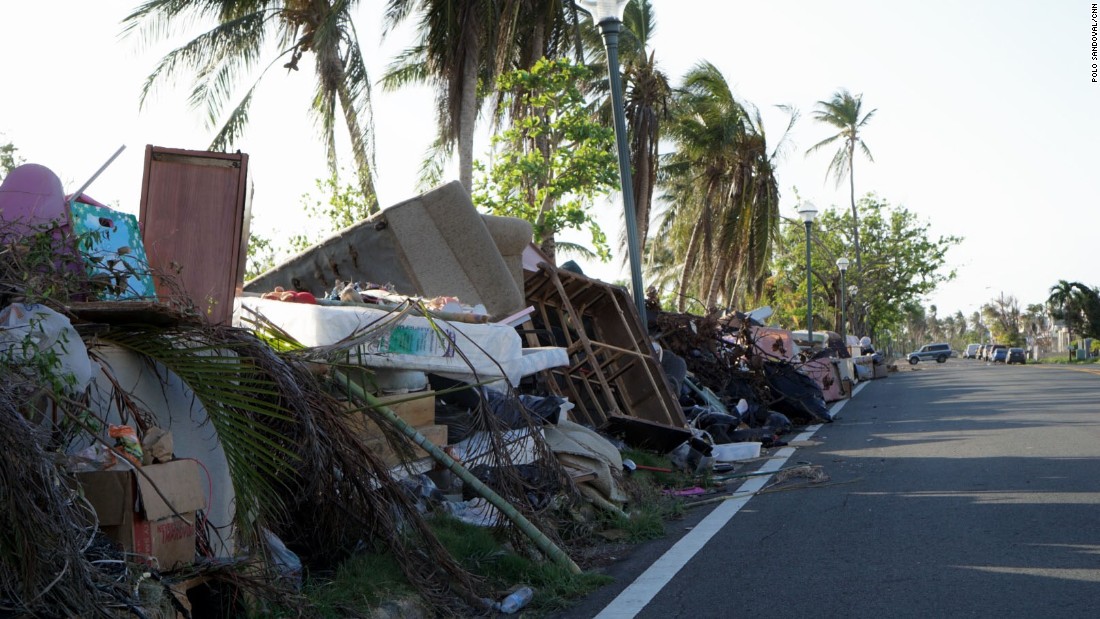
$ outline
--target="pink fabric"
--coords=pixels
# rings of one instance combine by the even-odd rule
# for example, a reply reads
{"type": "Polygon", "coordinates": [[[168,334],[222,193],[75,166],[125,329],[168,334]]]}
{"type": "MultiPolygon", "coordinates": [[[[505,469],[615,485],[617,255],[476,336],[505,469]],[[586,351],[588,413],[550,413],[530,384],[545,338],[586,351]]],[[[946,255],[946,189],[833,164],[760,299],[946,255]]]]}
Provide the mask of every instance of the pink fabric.
{"type": "Polygon", "coordinates": [[[848,397],[843,392],[839,372],[831,358],[825,357],[820,357],[802,364],[800,371],[814,380],[822,390],[825,402],[833,402],[848,397]]]}

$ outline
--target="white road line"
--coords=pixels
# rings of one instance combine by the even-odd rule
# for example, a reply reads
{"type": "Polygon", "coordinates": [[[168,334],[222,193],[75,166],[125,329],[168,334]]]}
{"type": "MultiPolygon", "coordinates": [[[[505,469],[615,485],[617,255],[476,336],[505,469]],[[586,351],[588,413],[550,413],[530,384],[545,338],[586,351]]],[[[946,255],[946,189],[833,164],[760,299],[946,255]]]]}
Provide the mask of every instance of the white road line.
{"type": "MultiPolygon", "coordinates": [[[[597,615],[595,619],[629,619],[635,617],[699,551],[751,499],[753,493],[763,488],[771,480],[772,474],[750,478],[732,494],[745,496],[724,501],[644,572],[597,615]]],[[[760,468],[760,472],[773,472],[781,468],[796,451],[794,447],[784,447],[760,468]]],[[[808,441],[822,425],[810,426],[793,441],[808,441]]],[[[834,418],[849,400],[840,400],[830,408],[830,416],[834,418]]],[[[852,398],[866,386],[867,382],[860,382],[853,391],[852,398]]]]}

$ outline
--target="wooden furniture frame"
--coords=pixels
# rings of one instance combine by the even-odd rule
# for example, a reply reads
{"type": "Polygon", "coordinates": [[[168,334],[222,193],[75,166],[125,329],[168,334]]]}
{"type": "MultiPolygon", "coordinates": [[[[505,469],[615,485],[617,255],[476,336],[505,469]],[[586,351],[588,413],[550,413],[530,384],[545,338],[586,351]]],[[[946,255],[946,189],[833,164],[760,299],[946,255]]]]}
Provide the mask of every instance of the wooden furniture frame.
{"type": "Polygon", "coordinates": [[[183,293],[215,324],[228,323],[231,318],[234,298],[242,289],[249,234],[250,198],[247,179],[248,155],[172,149],[149,145],[146,149],[140,208],[140,225],[150,266],[160,276],[155,278],[158,299],[169,300],[183,293]],[[167,282],[175,273],[181,291],[167,282]]]}
{"type": "Polygon", "coordinates": [[[579,422],[598,428],[621,424],[629,418],[669,429],[682,429],[687,425],[681,409],[664,372],[654,353],[652,343],[625,289],[551,266],[543,261],[535,272],[528,271],[525,278],[527,302],[535,308],[534,319],[538,332],[527,333],[528,345],[555,345],[567,348],[571,365],[542,372],[547,388],[558,395],[568,397],[576,406],[571,413],[579,422]]]}

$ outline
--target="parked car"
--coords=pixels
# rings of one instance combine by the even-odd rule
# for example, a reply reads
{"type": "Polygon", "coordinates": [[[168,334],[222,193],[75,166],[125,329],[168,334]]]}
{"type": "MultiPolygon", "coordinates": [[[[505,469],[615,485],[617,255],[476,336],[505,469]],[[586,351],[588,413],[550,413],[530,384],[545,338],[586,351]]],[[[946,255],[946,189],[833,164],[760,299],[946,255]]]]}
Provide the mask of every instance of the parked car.
{"type": "Polygon", "coordinates": [[[993,349],[991,353],[990,361],[995,363],[1000,362],[1006,362],[1008,354],[1008,348],[1003,345],[999,345],[993,349]]]}
{"type": "Polygon", "coordinates": [[[949,344],[945,343],[936,343],[923,346],[921,349],[908,355],[908,360],[911,365],[915,365],[921,361],[935,360],[938,363],[944,363],[953,354],[949,344]]]}
{"type": "Polygon", "coordinates": [[[1014,347],[1008,349],[1006,360],[1005,359],[1006,364],[1018,363],[1022,364],[1026,364],[1026,352],[1021,348],[1014,347]]]}
{"type": "Polygon", "coordinates": [[[964,358],[971,359],[975,359],[980,348],[982,344],[972,343],[967,346],[966,350],[963,354],[964,358]]]}

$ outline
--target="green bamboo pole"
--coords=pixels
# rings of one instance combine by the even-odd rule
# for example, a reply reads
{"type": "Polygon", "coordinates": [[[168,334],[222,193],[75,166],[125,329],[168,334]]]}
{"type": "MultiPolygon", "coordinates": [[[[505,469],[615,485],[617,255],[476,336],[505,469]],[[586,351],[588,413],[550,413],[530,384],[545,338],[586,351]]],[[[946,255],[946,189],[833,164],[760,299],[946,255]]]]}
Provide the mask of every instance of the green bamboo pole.
{"type": "Polygon", "coordinates": [[[583,572],[576,563],[528,520],[513,506],[478,479],[459,463],[396,415],[391,409],[351,380],[347,375],[337,370],[333,370],[333,374],[340,384],[346,387],[352,395],[368,403],[392,425],[429,454],[434,459],[460,478],[478,494],[503,513],[549,558],[575,575],[583,572]]]}

